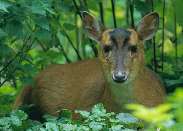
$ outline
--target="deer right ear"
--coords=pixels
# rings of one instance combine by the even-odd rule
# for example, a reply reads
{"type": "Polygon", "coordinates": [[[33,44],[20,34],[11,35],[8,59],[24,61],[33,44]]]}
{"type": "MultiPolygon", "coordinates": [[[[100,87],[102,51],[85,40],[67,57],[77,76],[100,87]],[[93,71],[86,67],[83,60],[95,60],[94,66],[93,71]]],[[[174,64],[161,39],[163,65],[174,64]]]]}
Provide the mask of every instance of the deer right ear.
{"type": "Polygon", "coordinates": [[[94,16],[89,13],[85,11],[83,11],[81,12],[82,20],[85,30],[87,31],[89,37],[94,40],[98,42],[99,41],[103,31],[104,31],[104,27],[100,22],[96,20],[94,16]]]}
{"type": "Polygon", "coordinates": [[[141,40],[148,40],[152,38],[158,29],[159,23],[159,17],[158,13],[154,12],[151,13],[143,17],[141,21],[137,27],[137,31],[139,36],[141,40]]]}

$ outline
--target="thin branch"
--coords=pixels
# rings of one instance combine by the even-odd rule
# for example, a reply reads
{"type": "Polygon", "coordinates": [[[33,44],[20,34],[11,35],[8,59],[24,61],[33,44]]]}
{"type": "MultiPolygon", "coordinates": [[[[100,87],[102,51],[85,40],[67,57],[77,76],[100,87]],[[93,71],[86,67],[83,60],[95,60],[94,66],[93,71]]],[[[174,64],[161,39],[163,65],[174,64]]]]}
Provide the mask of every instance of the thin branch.
{"type": "Polygon", "coordinates": [[[156,53],[156,43],[155,38],[156,40],[155,35],[152,40],[153,44],[153,57],[154,67],[154,71],[157,72],[157,66],[156,53]]]}
{"type": "Polygon", "coordinates": [[[150,0],[151,4],[151,10],[153,13],[154,9],[154,4],[153,0],[150,0]]]}
{"type": "MultiPolygon", "coordinates": [[[[98,56],[97,48],[93,45],[93,42],[91,40],[89,40],[91,47],[95,55],[95,56],[98,56]]],[[[76,13],[78,13],[81,19],[82,19],[82,17],[80,13],[80,10],[75,0],[73,0],[73,2],[76,9],[76,13]]],[[[86,7],[87,8],[87,2],[84,0],[84,3],[86,7]]],[[[84,55],[85,53],[83,53],[84,55]]],[[[88,9],[87,9],[88,10],[88,9]]],[[[84,51],[83,51],[84,52],[84,51]]],[[[78,53],[79,53],[79,52],[78,53]]]]}
{"type": "Polygon", "coordinates": [[[88,8],[88,5],[87,0],[83,0],[85,6],[88,8]]]}
{"type": "MultiPolygon", "coordinates": [[[[72,62],[71,61],[68,57],[61,43],[60,42],[59,38],[57,36],[55,31],[53,31],[53,37],[54,39],[52,40],[55,40],[55,47],[58,47],[59,46],[58,50],[62,53],[68,63],[72,62]]],[[[56,22],[57,20],[57,24],[61,27],[60,23],[58,21],[58,17],[53,16],[49,18],[51,19],[55,19],[56,22]]],[[[50,22],[49,24],[52,29],[53,30],[55,29],[51,26],[50,22]]]]}
{"type": "Polygon", "coordinates": [[[88,40],[90,41],[90,45],[94,53],[95,57],[99,56],[98,55],[98,51],[96,47],[92,41],[93,40],[88,40]]]}
{"type": "Polygon", "coordinates": [[[117,25],[116,21],[115,8],[115,0],[111,0],[112,11],[113,19],[114,26],[116,29],[117,25]]]}
{"type": "Polygon", "coordinates": [[[14,57],[15,58],[13,58],[0,70],[0,74],[10,66],[14,61],[17,57],[19,57],[26,46],[27,42],[30,38],[30,37],[29,35],[28,39],[24,39],[24,42],[22,43],[24,43],[22,47],[14,57]]]}
{"type": "MultiPolygon", "coordinates": [[[[2,87],[6,82],[10,80],[10,78],[6,78],[3,82],[0,83],[0,87],[2,87]]],[[[10,73],[13,74],[17,69],[16,68],[10,73]]]]}
{"type": "MultiPolygon", "coordinates": [[[[31,40],[31,36],[29,36],[28,39],[27,39],[25,44],[24,45],[27,45],[25,46],[23,46],[23,50],[22,48],[21,50],[18,54],[17,52],[18,55],[15,57],[14,57],[13,61],[18,58],[20,58],[19,60],[19,64],[23,59],[23,57],[21,57],[23,53],[24,54],[26,52],[28,52],[31,48],[35,40],[34,38],[32,41],[33,42],[29,42],[32,44],[28,45],[29,40],[31,40]],[[27,46],[27,50],[26,47],[26,46],[27,46]],[[25,52],[24,50],[25,48],[25,52]]],[[[10,80],[10,78],[5,79],[1,84],[0,82],[0,87],[2,87],[6,82],[10,80]]],[[[17,69],[18,68],[14,68],[11,72],[11,74],[15,73],[17,69]]],[[[6,65],[6,70],[8,67],[9,65],[10,67],[11,62],[7,67],[6,65]]]]}
{"type": "Polygon", "coordinates": [[[77,55],[78,59],[81,60],[82,59],[78,51],[74,45],[74,44],[69,36],[65,30],[62,30],[67,39],[71,45],[77,55]]]}
{"type": "Polygon", "coordinates": [[[79,49],[80,42],[79,39],[79,35],[80,37],[79,32],[79,28],[77,23],[78,19],[78,15],[79,14],[75,13],[75,24],[76,26],[75,31],[76,43],[76,47],[78,51],[79,49]]]}
{"type": "MultiPolygon", "coordinates": [[[[156,53],[156,40],[155,35],[152,40],[153,46],[153,59],[154,71],[157,72],[157,66],[156,53]]],[[[151,4],[151,10],[153,13],[154,9],[154,4],[153,0],[150,0],[151,4]]]]}
{"type": "Polygon", "coordinates": [[[104,16],[103,3],[101,2],[99,2],[99,8],[101,21],[103,25],[105,25],[104,20],[104,16]]]}
{"type": "Polygon", "coordinates": [[[130,0],[130,5],[129,6],[130,10],[131,22],[131,27],[134,28],[135,28],[134,17],[134,0],[130,0]]]}
{"type": "Polygon", "coordinates": [[[55,36],[56,38],[57,43],[59,47],[58,50],[59,48],[59,50],[64,56],[67,62],[67,63],[71,63],[71,61],[67,55],[67,54],[64,49],[60,41],[57,36],[55,36]]]}
{"type": "Polygon", "coordinates": [[[82,17],[80,13],[80,10],[75,0],[73,0],[73,3],[76,9],[76,13],[80,16],[81,19],[82,17]]]}
{"type": "Polygon", "coordinates": [[[163,73],[164,65],[164,47],[165,33],[165,0],[163,0],[163,13],[162,26],[162,42],[161,55],[162,64],[161,65],[162,71],[163,73]]]}
{"type": "Polygon", "coordinates": [[[175,50],[175,58],[176,66],[177,68],[178,60],[178,50],[177,43],[178,45],[177,41],[177,37],[178,39],[177,34],[177,28],[176,24],[177,26],[177,21],[176,8],[175,2],[173,0],[173,4],[174,12],[173,10],[174,14],[174,36],[175,50]]]}
{"type": "Polygon", "coordinates": [[[126,22],[129,27],[129,22],[130,24],[129,19],[129,0],[126,0],[126,22]]]}
{"type": "Polygon", "coordinates": [[[41,44],[43,43],[38,39],[36,37],[36,40],[44,52],[47,52],[49,49],[48,48],[43,45],[45,44],[41,44]]]}

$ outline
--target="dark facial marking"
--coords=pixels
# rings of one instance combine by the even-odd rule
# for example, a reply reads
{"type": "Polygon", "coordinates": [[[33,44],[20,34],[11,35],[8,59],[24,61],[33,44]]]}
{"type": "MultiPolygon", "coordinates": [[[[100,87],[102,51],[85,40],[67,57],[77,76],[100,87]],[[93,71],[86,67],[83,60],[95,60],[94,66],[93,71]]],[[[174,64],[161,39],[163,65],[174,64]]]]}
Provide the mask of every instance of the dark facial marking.
{"type": "Polygon", "coordinates": [[[135,45],[131,45],[133,46],[129,46],[128,50],[134,53],[138,52],[137,51],[137,46],[135,45]]]}
{"type": "MultiPolygon", "coordinates": [[[[129,42],[130,37],[131,33],[130,31],[121,28],[117,28],[109,32],[109,36],[111,43],[110,41],[110,46],[111,48],[108,47],[109,45],[108,46],[104,48],[104,52],[109,50],[109,49],[113,50],[112,54],[113,62],[113,70],[112,79],[116,82],[122,83],[128,79],[128,75],[125,65],[126,67],[126,63],[125,62],[127,58],[128,52],[128,47],[131,46],[129,42]]],[[[132,50],[135,51],[135,47],[133,48],[132,46],[132,49],[130,51],[132,50]]]]}
{"type": "Polygon", "coordinates": [[[104,45],[103,47],[104,53],[107,53],[112,50],[112,45],[104,45]]]}
{"type": "Polygon", "coordinates": [[[116,28],[118,29],[115,29],[109,33],[110,35],[111,40],[113,44],[117,47],[121,47],[125,45],[123,44],[126,44],[129,38],[131,33],[130,32],[126,30],[121,28],[116,28]]]}

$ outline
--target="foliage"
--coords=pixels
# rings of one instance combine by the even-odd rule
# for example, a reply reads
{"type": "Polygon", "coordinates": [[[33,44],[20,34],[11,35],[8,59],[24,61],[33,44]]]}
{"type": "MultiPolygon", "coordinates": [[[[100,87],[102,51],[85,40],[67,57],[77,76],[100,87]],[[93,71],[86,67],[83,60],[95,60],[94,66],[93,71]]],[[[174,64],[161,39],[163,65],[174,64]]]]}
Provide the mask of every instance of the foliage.
{"type": "Polygon", "coordinates": [[[15,98],[16,90],[13,88],[9,86],[5,86],[1,88],[0,89],[0,117],[5,115],[7,113],[11,111],[11,109],[12,111],[11,102],[12,104],[15,98]]]}
{"type": "Polygon", "coordinates": [[[141,129],[149,131],[153,131],[157,129],[164,131],[178,131],[183,129],[183,118],[182,120],[183,112],[183,90],[178,88],[175,92],[168,96],[167,102],[163,104],[158,106],[159,107],[148,108],[144,106],[136,104],[131,104],[127,105],[127,108],[133,111],[133,116],[128,113],[121,113],[117,114],[113,112],[106,112],[106,111],[102,104],[98,104],[93,107],[90,112],[86,111],[76,110],[75,113],[79,114],[80,117],[77,117],[77,119],[72,119],[72,113],[68,110],[62,110],[58,117],[48,115],[44,115],[44,122],[33,121],[29,119],[27,114],[20,110],[16,110],[9,113],[10,114],[0,118],[0,130],[4,131],[11,130],[19,131],[24,130],[31,131],[35,131],[39,130],[44,131],[52,131],[50,130],[59,131],[99,131],[103,130],[108,131],[134,131],[138,129],[141,129]]]}
{"type": "Polygon", "coordinates": [[[20,110],[14,111],[13,111],[6,117],[4,117],[0,118],[0,130],[5,131],[17,130],[18,131],[24,130],[31,131],[35,131],[39,130],[44,131],[92,131],[99,131],[103,130],[110,131],[122,131],[120,130],[129,131],[133,131],[137,129],[138,128],[142,128],[142,125],[138,119],[127,113],[122,113],[116,114],[112,112],[111,113],[107,113],[102,104],[97,104],[92,108],[91,112],[85,111],[76,111],[76,113],[79,113],[82,119],[76,121],[71,119],[71,114],[68,110],[64,110],[60,116],[58,117],[47,115],[44,116],[45,120],[45,122],[41,123],[37,121],[33,121],[28,119],[27,114],[20,110]]]}
{"type": "Polygon", "coordinates": [[[183,100],[182,102],[183,96],[183,89],[179,89],[179,87],[176,91],[167,98],[167,102],[166,103],[153,108],[148,108],[141,105],[135,104],[127,105],[128,109],[134,110],[133,111],[134,116],[135,116],[140,119],[147,123],[147,127],[146,128],[150,130],[154,130],[158,128],[159,128],[163,131],[163,130],[168,131],[178,131],[183,129],[183,117],[182,119],[183,113],[183,100]]]}
{"type": "MultiPolygon", "coordinates": [[[[76,111],[84,118],[78,122],[73,121],[69,118],[47,116],[44,123],[29,120],[24,112],[20,111],[14,111],[10,113],[16,93],[26,84],[32,83],[32,79],[40,70],[44,69],[47,65],[57,63],[61,64],[68,63],[97,56],[97,51],[98,45],[94,42],[88,39],[83,30],[81,20],[79,15],[79,11],[86,10],[96,15],[99,20],[103,18],[103,22],[106,27],[113,28],[116,21],[117,27],[132,27],[133,23],[137,24],[142,16],[151,11],[155,11],[159,13],[160,17],[160,27],[153,40],[147,41],[145,44],[146,65],[161,75],[166,86],[168,92],[172,92],[175,88],[183,85],[183,37],[183,15],[182,13],[183,1],[181,0],[101,0],[97,1],[91,0],[0,0],[0,87],[0,114],[1,118],[0,127],[9,130],[13,129],[20,130],[27,128],[31,130],[35,130],[39,128],[42,130],[62,128],[83,128],[90,129],[90,127],[107,128],[116,130],[122,128],[130,128],[128,124],[133,121],[132,125],[136,127],[136,119],[127,114],[118,114],[108,113],[99,105],[94,108],[95,112],[76,111]],[[115,12],[111,8],[111,1],[113,1],[115,6],[115,12]],[[120,115],[122,118],[115,118],[120,115]],[[4,115],[9,112],[8,116],[4,115]],[[115,19],[113,13],[115,13],[115,19]]],[[[147,108],[141,105],[132,105],[128,107],[136,112],[133,114],[148,124],[147,129],[154,129],[159,127],[165,130],[182,130],[182,110],[183,106],[182,99],[182,91],[178,90],[169,97],[167,103],[156,108],[147,108]]]]}
{"type": "Polygon", "coordinates": [[[155,39],[155,44],[151,41],[147,42],[146,47],[146,64],[151,68],[157,71],[163,77],[169,91],[172,91],[177,85],[182,85],[181,77],[183,64],[181,60],[183,56],[182,50],[183,46],[182,31],[182,17],[181,8],[183,4],[182,0],[174,0],[166,1],[165,6],[163,4],[164,0],[156,1],[145,0],[115,1],[115,11],[116,17],[112,19],[111,1],[103,0],[97,1],[87,0],[9,0],[0,0],[0,48],[1,48],[0,55],[0,86],[4,85],[5,83],[14,87],[20,88],[24,84],[32,83],[32,77],[38,72],[49,64],[58,63],[68,63],[83,59],[89,58],[97,56],[97,44],[96,44],[87,38],[83,30],[80,17],[78,11],[81,10],[88,10],[100,19],[103,17],[103,21],[106,27],[113,28],[115,20],[117,27],[127,27],[131,26],[133,20],[137,24],[142,16],[153,10],[159,13],[161,18],[160,21],[160,27],[155,39]],[[162,13],[164,7],[166,13],[162,13]],[[166,23],[164,27],[163,26],[162,22],[166,23]],[[133,9],[130,8],[133,3],[133,9]],[[98,8],[100,4],[103,7],[98,8]],[[133,17],[130,16],[132,11],[133,17]],[[164,38],[162,41],[163,35],[164,30],[164,38]],[[103,10],[103,14],[102,14],[101,10],[103,10]]]}

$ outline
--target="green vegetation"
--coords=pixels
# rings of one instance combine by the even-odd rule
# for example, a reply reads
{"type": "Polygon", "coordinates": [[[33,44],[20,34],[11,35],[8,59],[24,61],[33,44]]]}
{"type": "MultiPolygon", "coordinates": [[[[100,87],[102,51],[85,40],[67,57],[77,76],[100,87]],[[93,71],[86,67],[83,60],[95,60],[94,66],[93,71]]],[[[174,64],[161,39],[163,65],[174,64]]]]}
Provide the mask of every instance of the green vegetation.
{"type": "Polygon", "coordinates": [[[169,95],[167,98],[167,102],[154,108],[147,108],[141,105],[132,104],[127,106],[127,108],[132,110],[134,115],[135,116],[140,119],[144,121],[145,124],[146,122],[146,128],[151,131],[152,129],[152,131],[158,128],[159,128],[164,131],[181,131],[183,128],[183,117],[182,119],[183,113],[183,100],[182,102],[183,96],[183,89],[179,89],[179,87],[174,93],[169,95]]]}
{"type": "Polygon", "coordinates": [[[76,113],[80,113],[81,119],[76,121],[71,119],[71,114],[72,113],[67,110],[63,110],[60,116],[59,117],[55,117],[47,115],[44,116],[46,122],[42,123],[41,123],[37,121],[33,121],[28,119],[26,114],[23,111],[19,110],[11,112],[8,117],[2,117],[0,120],[0,129],[4,131],[9,130],[14,130],[21,131],[19,130],[36,131],[40,130],[43,131],[72,131],[91,131],[89,130],[95,131],[104,130],[115,131],[119,131],[123,129],[127,131],[133,131],[133,129],[137,129],[137,128],[142,126],[138,120],[138,119],[129,114],[125,113],[116,114],[112,112],[113,113],[107,113],[102,104],[97,104],[99,105],[95,105],[92,109],[91,112],[83,111],[76,111],[76,113]]]}
{"type": "Polygon", "coordinates": [[[68,130],[72,128],[79,129],[85,128],[90,130],[94,128],[97,130],[101,128],[110,130],[126,129],[136,130],[138,126],[148,130],[155,130],[159,128],[162,130],[179,131],[183,130],[183,102],[183,92],[181,88],[174,91],[177,87],[183,87],[183,15],[182,10],[183,4],[183,0],[0,0],[0,117],[0,130],[23,130],[27,129],[32,130],[58,130],[63,128],[68,130]],[[97,50],[98,46],[94,41],[89,40],[83,29],[79,11],[86,10],[94,14],[107,28],[122,27],[133,27],[139,22],[140,18],[149,12],[154,11],[158,12],[160,16],[160,27],[154,38],[145,44],[146,65],[160,75],[166,86],[167,92],[171,94],[167,99],[165,104],[155,108],[147,108],[141,105],[128,105],[127,108],[131,109],[135,118],[128,114],[121,114],[122,119],[116,118],[119,114],[110,113],[106,113],[105,109],[100,105],[96,105],[91,112],[80,112],[82,119],[76,121],[71,119],[70,116],[66,117],[61,116],[57,118],[46,115],[44,123],[30,120],[24,111],[12,111],[12,105],[18,92],[27,84],[32,83],[33,78],[39,71],[45,68],[50,64],[58,63],[61,64],[74,62],[80,60],[96,57],[98,54],[97,50]],[[91,120],[94,116],[97,120],[91,120]],[[90,114],[90,117],[85,117],[90,114]]]}
{"type": "Polygon", "coordinates": [[[133,104],[127,105],[127,108],[133,110],[133,115],[126,113],[122,113],[116,114],[113,112],[107,113],[105,109],[102,104],[97,104],[92,108],[91,112],[85,111],[74,111],[81,116],[76,119],[72,119],[72,113],[68,110],[62,110],[59,116],[60,117],[56,117],[48,115],[44,115],[44,121],[42,122],[35,121],[28,119],[28,115],[24,112],[20,110],[16,110],[11,112],[5,116],[0,118],[0,130],[5,131],[11,130],[20,131],[25,131],[23,130],[32,131],[99,131],[103,130],[108,131],[134,131],[138,129],[143,129],[149,131],[153,131],[159,128],[163,131],[181,131],[183,128],[183,117],[182,119],[183,113],[183,89],[177,89],[174,93],[169,96],[167,103],[158,106],[154,108],[149,108],[139,105],[133,104]]]}

